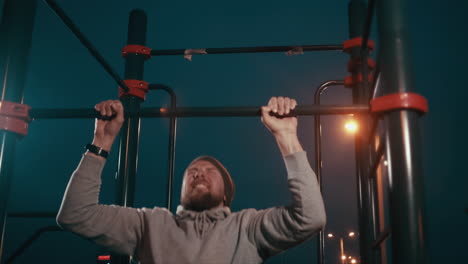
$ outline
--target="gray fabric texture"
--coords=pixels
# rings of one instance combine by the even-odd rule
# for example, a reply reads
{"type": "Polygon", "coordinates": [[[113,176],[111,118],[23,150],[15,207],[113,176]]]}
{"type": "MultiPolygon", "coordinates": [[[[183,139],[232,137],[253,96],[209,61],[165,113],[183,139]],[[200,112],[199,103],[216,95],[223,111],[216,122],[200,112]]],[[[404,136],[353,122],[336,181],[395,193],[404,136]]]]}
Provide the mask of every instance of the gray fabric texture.
{"type": "Polygon", "coordinates": [[[261,263],[268,258],[307,240],[324,227],[326,220],[324,206],[315,175],[310,166],[305,152],[298,152],[284,157],[288,178],[288,187],[292,196],[292,203],[287,206],[280,206],[263,210],[247,209],[232,213],[228,207],[220,208],[198,212],[186,210],[180,207],[175,215],[166,209],[158,207],[151,209],[145,208],[139,209],[122,207],[114,205],[103,205],[98,203],[101,181],[101,174],[106,161],[85,154],[74,172],[67,187],[57,219],[58,224],[63,228],[108,248],[117,253],[131,255],[137,262],[145,264],[178,264],[193,263],[212,264],[236,263],[240,264],[261,263]]]}

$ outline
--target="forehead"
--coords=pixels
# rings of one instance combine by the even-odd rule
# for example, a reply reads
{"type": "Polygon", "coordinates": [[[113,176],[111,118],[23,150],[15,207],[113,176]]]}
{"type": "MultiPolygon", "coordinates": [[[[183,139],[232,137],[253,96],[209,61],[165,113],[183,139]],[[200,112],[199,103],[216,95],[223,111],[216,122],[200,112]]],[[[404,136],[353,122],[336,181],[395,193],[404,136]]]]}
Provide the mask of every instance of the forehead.
{"type": "Polygon", "coordinates": [[[199,160],[195,162],[191,163],[187,169],[194,168],[216,168],[211,162],[203,160],[199,160]]]}

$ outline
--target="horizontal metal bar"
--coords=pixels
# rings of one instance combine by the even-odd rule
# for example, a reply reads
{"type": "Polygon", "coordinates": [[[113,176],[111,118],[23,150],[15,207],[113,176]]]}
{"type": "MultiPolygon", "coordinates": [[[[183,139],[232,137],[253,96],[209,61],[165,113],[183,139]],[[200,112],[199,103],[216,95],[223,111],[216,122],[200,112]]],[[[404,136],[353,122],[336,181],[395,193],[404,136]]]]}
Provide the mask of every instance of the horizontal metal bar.
{"type": "Polygon", "coordinates": [[[10,212],[12,213],[8,213],[8,217],[19,218],[54,218],[57,216],[57,212],[10,212]]]}
{"type": "MultiPolygon", "coordinates": [[[[139,117],[143,118],[154,117],[169,117],[173,116],[180,117],[242,117],[261,116],[261,107],[181,107],[175,109],[172,111],[168,108],[144,108],[137,112],[125,112],[126,117],[139,117]]],[[[318,115],[343,115],[361,113],[370,111],[368,105],[311,105],[309,106],[299,106],[290,114],[293,115],[303,116],[318,115]]],[[[69,118],[95,118],[99,116],[99,113],[93,109],[30,109],[30,117],[34,119],[69,118]]]]}
{"type": "Polygon", "coordinates": [[[375,177],[377,169],[385,152],[385,143],[381,141],[376,151],[376,155],[375,155],[373,160],[371,160],[371,166],[369,176],[371,178],[375,177]]]}
{"type": "Polygon", "coordinates": [[[37,230],[37,231],[21,244],[20,247],[15,250],[11,256],[4,262],[9,264],[12,263],[15,259],[21,255],[44,233],[51,232],[59,232],[63,231],[60,227],[56,226],[47,226],[37,230]]]}
{"type": "Polygon", "coordinates": [[[312,51],[324,51],[339,50],[343,50],[343,45],[339,44],[340,45],[312,45],[279,46],[257,47],[242,47],[220,48],[193,49],[179,49],[157,50],[152,50],[150,55],[154,56],[184,55],[188,54],[191,55],[221,54],[249,53],[259,53],[276,52],[301,51],[305,52],[312,51]]]}
{"type": "Polygon", "coordinates": [[[381,232],[375,242],[373,243],[372,248],[374,250],[376,250],[380,245],[383,242],[390,236],[391,232],[390,228],[386,228],[382,233],[381,232]]]}

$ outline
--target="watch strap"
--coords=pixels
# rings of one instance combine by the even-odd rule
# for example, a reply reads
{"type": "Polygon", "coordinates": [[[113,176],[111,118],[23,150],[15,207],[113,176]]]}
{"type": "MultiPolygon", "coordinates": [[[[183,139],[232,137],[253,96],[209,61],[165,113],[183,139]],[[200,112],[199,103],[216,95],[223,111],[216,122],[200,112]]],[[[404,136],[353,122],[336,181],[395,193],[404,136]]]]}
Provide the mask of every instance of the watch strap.
{"type": "Polygon", "coordinates": [[[109,152],[100,147],[97,146],[92,144],[87,144],[85,148],[90,152],[94,154],[102,157],[107,158],[109,154],[109,152]]]}

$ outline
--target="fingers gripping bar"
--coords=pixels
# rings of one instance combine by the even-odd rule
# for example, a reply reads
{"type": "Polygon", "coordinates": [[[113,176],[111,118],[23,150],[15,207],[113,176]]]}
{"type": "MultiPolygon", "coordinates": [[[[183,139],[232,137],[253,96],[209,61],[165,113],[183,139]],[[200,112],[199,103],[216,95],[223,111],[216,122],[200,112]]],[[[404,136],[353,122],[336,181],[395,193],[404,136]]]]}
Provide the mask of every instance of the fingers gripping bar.
{"type": "MultiPolygon", "coordinates": [[[[284,118],[293,117],[297,117],[298,115],[297,111],[293,110],[292,110],[287,114],[281,115],[272,111],[268,112],[270,116],[274,116],[281,119],[284,118]]],[[[111,116],[102,116],[99,111],[95,111],[95,118],[102,120],[107,121],[113,120],[116,116],[115,114],[111,116]]],[[[128,112],[124,112],[124,116],[127,117],[144,117],[143,113],[128,112]]],[[[166,112],[165,108],[161,108],[161,113],[162,113],[166,112]]],[[[258,111],[258,115],[261,115],[261,110],[258,111]]],[[[232,113],[233,116],[237,114],[233,113],[232,113]]],[[[167,113],[168,116],[171,113],[167,113]]]]}

